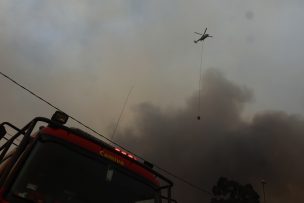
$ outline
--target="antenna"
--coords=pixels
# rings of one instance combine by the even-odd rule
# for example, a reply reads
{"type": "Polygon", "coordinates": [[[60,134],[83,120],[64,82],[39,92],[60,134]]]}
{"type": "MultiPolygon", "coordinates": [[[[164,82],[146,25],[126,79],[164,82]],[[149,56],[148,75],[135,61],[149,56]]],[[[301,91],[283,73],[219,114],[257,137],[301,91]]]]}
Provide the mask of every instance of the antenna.
{"type": "MultiPolygon", "coordinates": [[[[160,170],[183,183],[199,191],[204,194],[206,194],[212,197],[212,193],[205,189],[193,183],[188,180],[181,177],[159,166],[154,164],[154,167],[160,170]]],[[[145,159],[140,155],[132,152],[124,147],[118,143],[113,141],[102,134],[98,132],[84,123],[77,119],[72,116],[69,115],[70,118],[84,127],[93,132],[114,145],[128,152],[145,161],[145,159]]],[[[61,111],[60,109],[45,99],[41,97],[12,78],[0,71],[0,75],[1,75],[6,78],[11,82],[14,83],[21,88],[36,98],[52,107],[57,110],[61,111]]],[[[132,88],[129,93],[130,96],[130,94],[133,88],[132,88]]]]}
{"type": "Polygon", "coordinates": [[[122,116],[124,111],[130,95],[132,91],[134,88],[134,86],[132,86],[128,93],[127,97],[126,98],[122,109],[119,116],[114,129],[112,134],[111,139],[112,141],[114,138],[114,136],[116,132],[122,116]]]}

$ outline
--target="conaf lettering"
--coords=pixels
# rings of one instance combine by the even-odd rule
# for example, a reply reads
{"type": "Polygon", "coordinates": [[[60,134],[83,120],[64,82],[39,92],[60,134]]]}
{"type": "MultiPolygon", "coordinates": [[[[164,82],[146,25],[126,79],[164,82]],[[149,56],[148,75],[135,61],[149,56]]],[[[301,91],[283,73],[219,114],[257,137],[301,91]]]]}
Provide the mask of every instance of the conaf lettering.
{"type": "Polygon", "coordinates": [[[114,162],[123,166],[124,164],[124,162],[118,158],[109,154],[105,153],[105,151],[100,151],[100,155],[114,162]]]}

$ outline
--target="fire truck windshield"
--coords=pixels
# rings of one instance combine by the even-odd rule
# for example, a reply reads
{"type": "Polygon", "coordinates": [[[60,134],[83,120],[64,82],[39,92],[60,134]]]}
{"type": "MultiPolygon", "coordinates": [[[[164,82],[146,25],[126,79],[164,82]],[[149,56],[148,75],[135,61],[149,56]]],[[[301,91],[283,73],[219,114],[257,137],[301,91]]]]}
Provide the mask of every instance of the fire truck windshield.
{"type": "Polygon", "coordinates": [[[91,153],[77,147],[51,141],[38,141],[34,147],[17,177],[14,182],[7,197],[9,202],[20,203],[24,202],[45,203],[99,203],[103,202],[108,203],[160,203],[159,194],[155,188],[149,182],[134,174],[114,164],[110,161],[91,153]]]}

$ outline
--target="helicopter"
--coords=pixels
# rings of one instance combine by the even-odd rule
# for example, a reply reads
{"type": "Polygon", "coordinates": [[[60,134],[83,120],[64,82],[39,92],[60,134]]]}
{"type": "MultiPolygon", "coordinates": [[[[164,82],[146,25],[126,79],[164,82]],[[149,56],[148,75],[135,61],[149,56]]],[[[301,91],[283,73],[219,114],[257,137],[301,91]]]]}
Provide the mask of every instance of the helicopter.
{"type": "Polygon", "coordinates": [[[203,34],[196,32],[193,33],[197,34],[202,36],[197,40],[194,40],[194,43],[196,43],[200,41],[204,41],[206,38],[211,37],[213,37],[208,34],[206,34],[207,28],[206,28],[204,32],[204,34],[203,34]]]}

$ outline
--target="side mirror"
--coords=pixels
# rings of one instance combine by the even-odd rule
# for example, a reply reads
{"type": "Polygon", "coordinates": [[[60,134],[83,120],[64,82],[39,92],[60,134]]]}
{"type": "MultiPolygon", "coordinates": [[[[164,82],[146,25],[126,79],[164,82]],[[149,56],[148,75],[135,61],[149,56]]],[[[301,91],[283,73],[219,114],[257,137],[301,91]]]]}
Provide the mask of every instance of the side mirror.
{"type": "Polygon", "coordinates": [[[0,140],[5,136],[7,132],[6,131],[5,127],[2,125],[0,127],[0,140]]]}

